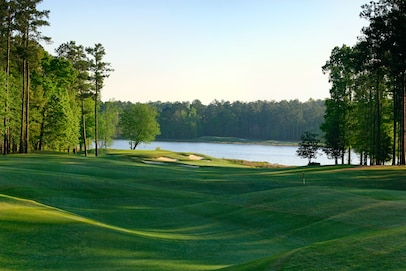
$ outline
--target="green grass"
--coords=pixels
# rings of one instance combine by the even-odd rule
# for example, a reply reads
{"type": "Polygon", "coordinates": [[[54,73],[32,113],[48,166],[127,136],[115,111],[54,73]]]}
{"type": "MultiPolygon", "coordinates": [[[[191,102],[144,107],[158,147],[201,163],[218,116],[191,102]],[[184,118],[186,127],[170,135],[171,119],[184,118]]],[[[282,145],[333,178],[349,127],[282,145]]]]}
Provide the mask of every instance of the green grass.
{"type": "Polygon", "coordinates": [[[110,151],[98,158],[49,153],[45,154],[13,155],[0,157],[0,270],[186,270],[401,270],[406,268],[406,171],[406,167],[324,167],[252,168],[201,155],[205,159],[197,161],[188,160],[190,153],[174,153],[162,150],[152,151],[110,151]],[[175,162],[154,163],[158,157],[174,158],[175,162]],[[306,187],[302,183],[302,173],[306,176],[306,187]]]}

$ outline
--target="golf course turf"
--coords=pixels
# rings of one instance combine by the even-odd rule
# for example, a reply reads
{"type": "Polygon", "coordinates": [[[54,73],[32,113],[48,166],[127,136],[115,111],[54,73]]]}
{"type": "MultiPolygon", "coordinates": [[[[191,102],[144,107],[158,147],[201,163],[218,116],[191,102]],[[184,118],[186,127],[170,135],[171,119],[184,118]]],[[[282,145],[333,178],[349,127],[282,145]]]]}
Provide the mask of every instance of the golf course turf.
{"type": "Polygon", "coordinates": [[[245,167],[230,161],[213,159],[199,154],[192,155],[203,159],[189,159],[191,154],[160,151],[110,151],[97,158],[54,153],[36,153],[25,155],[0,156],[0,270],[141,270],[145,271],[224,270],[402,270],[406,268],[406,167],[373,167],[339,166],[260,168],[245,167]],[[307,182],[303,186],[303,174],[307,182]]]}

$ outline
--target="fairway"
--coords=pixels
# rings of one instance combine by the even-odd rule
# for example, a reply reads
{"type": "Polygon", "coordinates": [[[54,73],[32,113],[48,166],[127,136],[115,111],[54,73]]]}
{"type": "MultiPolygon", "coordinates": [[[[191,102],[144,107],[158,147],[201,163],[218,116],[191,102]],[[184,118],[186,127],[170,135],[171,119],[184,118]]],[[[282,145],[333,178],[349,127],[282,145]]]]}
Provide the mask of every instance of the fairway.
{"type": "Polygon", "coordinates": [[[227,161],[205,157],[201,160],[187,159],[201,154],[186,154],[161,151],[111,151],[98,158],[53,153],[45,154],[12,155],[0,157],[0,270],[141,270],[146,271],[255,270],[400,270],[406,267],[406,167],[307,167],[261,168],[246,167],[227,161]],[[303,173],[306,178],[306,186],[302,181],[303,173]]]}

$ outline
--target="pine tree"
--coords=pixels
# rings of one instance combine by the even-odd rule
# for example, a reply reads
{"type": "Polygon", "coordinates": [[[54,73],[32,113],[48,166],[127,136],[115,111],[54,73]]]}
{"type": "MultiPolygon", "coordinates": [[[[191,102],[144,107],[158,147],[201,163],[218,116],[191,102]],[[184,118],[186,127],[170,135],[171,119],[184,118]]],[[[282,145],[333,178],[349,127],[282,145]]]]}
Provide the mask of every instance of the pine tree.
{"type": "Polygon", "coordinates": [[[110,63],[104,62],[103,63],[103,59],[106,53],[104,47],[99,43],[93,47],[89,47],[85,50],[92,56],[90,69],[91,71],[91,78],[94,83],[94,115],[95,119],[94,122],[95,126],[94,133],[95,139],[94,137],[95,143],[95,156],[98,156],[98,107],[100,96],[100,92],[103,87],[104,83],[104,79],[108,77],[110,72],[114,71],[111,67],[110,63]]]}

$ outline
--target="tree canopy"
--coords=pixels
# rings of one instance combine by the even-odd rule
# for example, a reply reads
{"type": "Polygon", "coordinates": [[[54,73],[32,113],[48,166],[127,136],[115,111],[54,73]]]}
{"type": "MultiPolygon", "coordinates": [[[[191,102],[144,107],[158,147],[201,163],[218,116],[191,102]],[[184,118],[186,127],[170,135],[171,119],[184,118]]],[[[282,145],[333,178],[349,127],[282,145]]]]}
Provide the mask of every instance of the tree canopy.
{"type": "Polygon", "coordinates": [[[78,144],[87,152],[87,146],[93,141],[97,141],[97,132],[98,122],[97,117],[103,80],[112,70],[108,63],[101,61],[105,53],[103,46],[98,42],[94,48],[86,49],[83,45],[78,45],[73,41],[60,45],[56,51],[57,56],[53,56],[40,45],[40,41],[50,41],[50,38],[42,35],[41,28],[49,25],[47,19],[50,11],[37,9],[42,0],[18,0],[10,1],[0,0],[0,95],[2,102],[0,106],[2,121],[0,125],[1,134],[3,139],[0,144],[3,154],[14,152],[26,153],[33,149],[38,150],[68,150],[76,149],[78,144]],[[93,134],[91,128],[95,130],[93,134]]]}
{"type": "Polygon", "coordinates": [[[153,141],[160,132],[158,122],[156,121],[157,113],[156,109],[152,106],[147,104],[139,104],[131,104],[126,108],[124,110],[120,116],[119,124],[121,131],[123,137],[129,140],[130,146],[131,149],[135,149],[141,142],[147,143],[153,141]]]}
{"type": "Polygon", "coordinates": [[[284,101],[266,101],[244,102],[214,101],[208,105],[203,105],[198,99],[192,102],[156,103],[152,103],[157,109],[159,113],[158,120],[161,127],[161,135],[157,138],[166,140],[193,139],[204,136],[236,137],[246,139],[265,141],[265,140],[298,141],[302,133],[307,130],[319,133],[319,127],[323,120],[324,110],[324,100],[309,100],[306,102],[301,102],[297,100],[284,101]]]}
{"type": "Polygon", "coordinates": [[[406,93],[405,89],[406,81],[406,2],[402,0],[379,0],[363,5],[360,16],[369,21],[369,25],[363,28],[357,44],[350,46],[345,45],[336,47],[332,50],[330,58],[323,67],[323,72],[328,74],[331,85],[330,98],[326,100],[326,113],[321,128],[324,133],[324,139],[326,143],[326,153],[336,159],[340,157],[344,163],[344,154],[347,150],[349,164],[351,150],[355,150],[361,157],[361,163],[366,164],[368,160],[371,165],[379,165],[389,161],[393,164],[405,164],[405,135],[406,93]]]}

